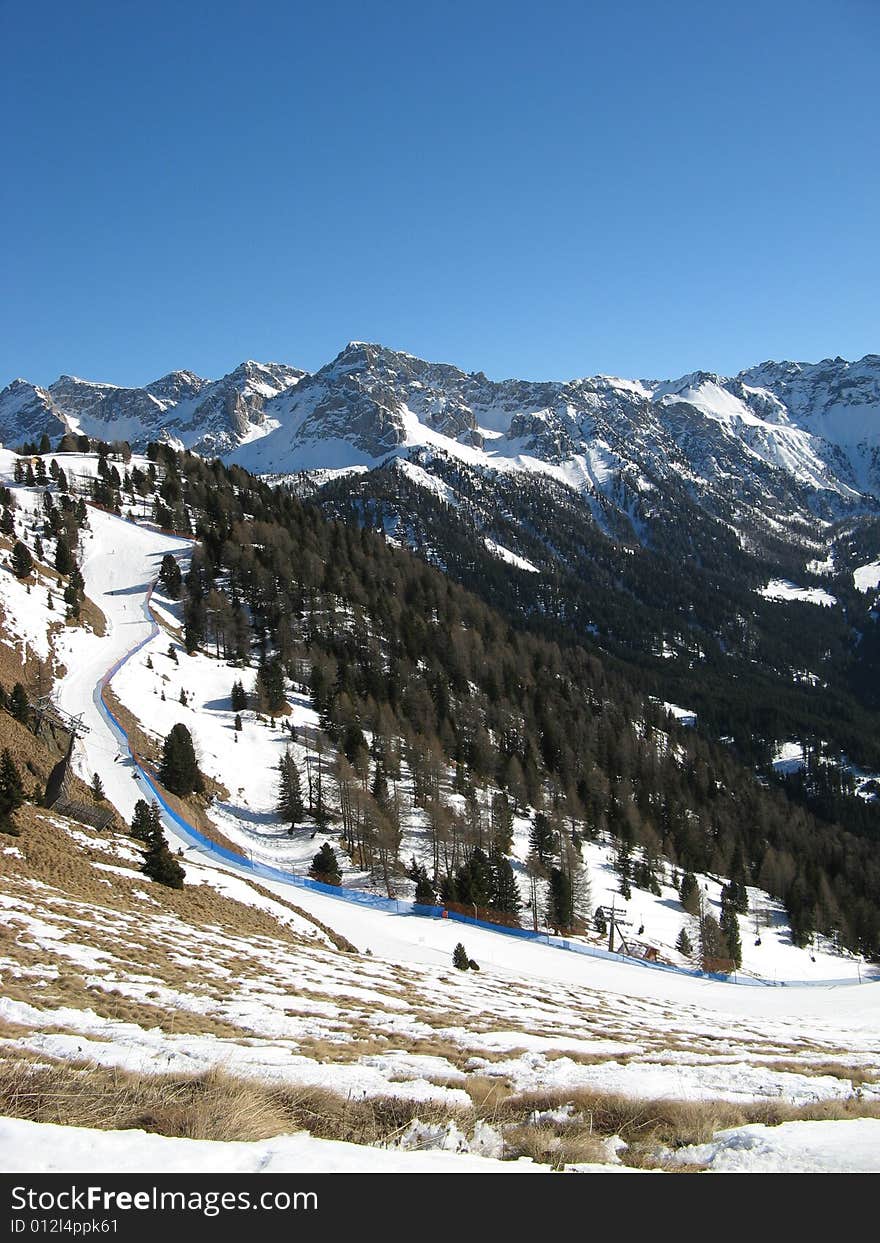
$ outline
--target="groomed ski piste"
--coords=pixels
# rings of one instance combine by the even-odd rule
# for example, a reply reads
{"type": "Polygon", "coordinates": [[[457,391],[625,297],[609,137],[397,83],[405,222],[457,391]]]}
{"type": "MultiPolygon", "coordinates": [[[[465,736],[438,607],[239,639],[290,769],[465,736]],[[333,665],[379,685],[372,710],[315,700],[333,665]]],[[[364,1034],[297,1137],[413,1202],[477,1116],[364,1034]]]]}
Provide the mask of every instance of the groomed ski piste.
{"type": "MultiPolygon", "coordinates": [[[[187,883],[235,886],[234,873],[289,901],[369,953],[375,973],[410,968],[426,983],[449,971],[453,947],[461,938],[482,969],[479,977],[463,976],[459,988],[485,1000],[486,988],[508,997],[510,1031],[490,1030],[477,1039],[490,1056],[481,1072],[506,1075],[520,1088],[591,1084],[632,1095],[703,1099],[785,1099],[802,1103],[845,1098],[847,1093],[880,1099],[875,1065],[880,1064],[880,993],[869,968],[839,979],[776,979],[788,987],[743,987],[683,970],[658,970],[622,957],[563,952],[554,945],[444,918],[358,890],[343,894],[243,856],[225,855],[173,812],[163,809],[164,826],[188,869],[187,883]],[[550,992],[605,1001],[608,1040],[573,1026],[568,1036],[528,1035],[529,989],[536,1017],[544,1012],[550,992]],[[694,1053],[684,1044],[633,1060],[639,1028],[693,1033],[694,1053]],[[832,1056],[865,1070],[862,1083],[840,1081],[821,1071],[832,1056]],[[741,1041],[765,1047],[760,1066],[749,1065],[741,1041]],[[804,1049],[801,1071],[786,1064],[792,1047],[804,1049]],[[623,1013],[632,1024],[623,1040],[623,1013]],[[715,1046],[710,1057],[695,1048],[715,1046]]],[[[138,798],[162,795],[132,755],[124,733],[102,700],[102,689],[160,634],[149,599],[164,554],[187,558],[191,542],[90,508],[82,565],[87,594],[105,613],[104,636],[69,628],[56,636],[55,648],[67,671],[59,686],[59,705],[73,714],[82,713],[89,730],[77,747],[76,765],[84,778],[99,772],[108,798],[128,821],[138,798]]],[[[495,1152],[438,1141],[449,1151],[381,1153],[306,1137],[283,1137],[265,1144],[218,1144],[123,1132],[111,1134],[7,1120],[0,1122],[0,1146],[14,1169],[98,1169],[223,1169],[524,1169],[528,1164],[497,1161],[495,1152]]],[[[688,1156],[711,1169],[880,1170],[880,1121],[865,1118],[824,1123],[792,1122],[780,1127],[739,1127],[688,1156]]],[[[169,1037],[108,1023],[87,1012],[64,1020],[78,1035],[36,1037],[25,1046],[58,1057],[84,1056],[147,1073],[188,1065],[195,1070],[230,1056],[230,1046],[211,1051],[208,1037],[169,1037]]],[[[430,1058],[405,1052],[407,1027],[400,1018],[400,1052],[372,1060],[374,1067],[328,1066],[324,1082],[350,1083],[352,1092],[375,1091],[369,1076],[386,1075],[388,1089],[432,1094],[423,1076],[430,1058]]],[[[267,1047],[229,1065],[243,1073],[314,1075],[309,1067],[290,1065],[267,1047]]],[[[2,1017],[21,1022],[14,1003],[2,1017]]],[[[611,1153],[601,1168],[622,1168],[611,1153]]],[[[432,1089],[453,1099],[458,1089],[432,1089]]],[[[293,971],[289,994],[297,994],[293,971]]],[[[145,705],[141,720],[152,719],[145,705]]]]}
{"type": "MultiPolygon", "coordinates": [[[[99,771],[110,801],[130,820],[137,798],[152,799],[159,805],[167,835],[186,852],[200,856],[215,866],[252,876],[271,885],[292,886],[318,904],[314,912],[340,923],[339,903],[348,903],[385,915],[464,924],[495,937],[511,937],[557,951],[568,951],[644,971],[678,974],[730,985],[804,987],[848,986],[860,981],[857,976],[816,979],[757,979],[747,975],[715,976],[681,967],[645,961],[545,933],[494,926],[457,912],[419,905],[344,886],[330,886],[235,853],[210,840],[170,806],[151,773],[132,750],[127,733],[105,701],[103,693],[118,672],[161,631],[151,608],[151,599],[162,559],[167,553],[187,558],[193,541],[89,508],[96,547],[89,553],[82,567],[88,595],[99,604],[106,618],[107,632],[103,637],[77,635],[77,650],[71,653],[71,668],[60,685],[59,705],[74,716],[82,711],[89,731],[83,738],[79,762],[84,776],[99,771]],[[113,534],[115,523],[122,526],[116,539],[113,534]],[[322,897],[334,905],[324,909],[322,897]],[[107,766],[107,754],[113,755],[113,764],[107,766]]],[[[441,944],[453,945],[462,933],[453,927],[442,930],[441,944]]]]}

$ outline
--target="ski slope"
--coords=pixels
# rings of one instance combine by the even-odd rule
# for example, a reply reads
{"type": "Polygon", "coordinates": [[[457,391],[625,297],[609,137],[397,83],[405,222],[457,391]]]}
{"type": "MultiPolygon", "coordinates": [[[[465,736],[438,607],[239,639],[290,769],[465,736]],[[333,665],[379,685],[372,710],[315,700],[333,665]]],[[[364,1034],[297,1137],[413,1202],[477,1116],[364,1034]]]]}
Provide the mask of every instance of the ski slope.
{"type": "MultiPolygon", "coordinates": [[[[815,983],[812,988],[742,988],[704,978],[659,971],[630,962],[583,957],[474,926],[353,905],[332,896],[297,886],[296,903],[372,954],[395,961],[433,966],[448,965],[456,942],[464,939],[470,955],[484,968],[504,975],[600,988],[631,996],[650,995],[673,1002],[706,1004],[728,1016],[790,1016],[871,1031],[880,1030],[880,988],[815,983]]],[[[134,780],[135,764],[100,702],[100,686],[109,671],[153,634],[156,626],[149,616],[149,594],[164,554],[187,555],[190,542],[92,509],[83,565],[87,593],[105,612],[107,631],[104,637],[69,630],[62,640],[67,671],[60,688],[60,706],[73,713],[82,712],[89,729],[78,749],[77,766],[84,779],[99,771],[109,800],[129,819],[138,797],[150,797],[141,780],[134,780]]],[[[251,874],[247,862],[221,861],[183,835],[174,821],[165,816],[166,832],[184,854],[221,870],[251,874]]],[[[291,881],[259,877],[261,885],[289,898],[291,881]]]]}
{"type": "Polygon", "coordinates": [[[65,631],[56,642],[56,652],[67,670],[57,689],[59,706],[74,716],[81,713],[88,732],[74,751],[74,768],[89,783],[95,771],[100,774],[107,797],[125,818],[130,820],[136,801],[143,795],[130,754],[123,750],[100,702],[101,683],[108,671],[154,633],[155,625],[149,614],[148,598],[165,554],[186,555],[192,542],[135,524],[90,507],[89,530],[83,533],[84,553],[81,567],[88,597],[102,609],[106,624],[105,635],[99,636],[79,629],[65,631]]]}

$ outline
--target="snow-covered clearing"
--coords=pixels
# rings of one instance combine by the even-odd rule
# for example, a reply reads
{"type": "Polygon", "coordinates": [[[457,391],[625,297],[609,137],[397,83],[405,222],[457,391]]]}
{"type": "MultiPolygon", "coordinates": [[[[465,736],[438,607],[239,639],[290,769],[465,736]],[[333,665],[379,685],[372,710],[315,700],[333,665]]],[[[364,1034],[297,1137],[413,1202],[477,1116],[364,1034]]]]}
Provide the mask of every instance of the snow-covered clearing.
{"type": "Polygon", "coordinates": [[[880,584],[880,560],[858,567],[853,573],[854,585],[857,590],[865,593],[876,590],[880,584]]]}
{"type": "Polygon", "coordinates": [[[515,567],[531,573],[538,573],[539,569],[526,559],[486,537],[484,541],[486,547],[492,554],[515,567]]]}
{"type": "Polygon", "coordinates": [[[773,579],[757,592],[767,600],[783,602],[794,601],[809,603],[825,607],[831,607],[837,604],[837,598],[821,588],[805,588],[797,586],[788,580],[780,579],[773,579]]]}

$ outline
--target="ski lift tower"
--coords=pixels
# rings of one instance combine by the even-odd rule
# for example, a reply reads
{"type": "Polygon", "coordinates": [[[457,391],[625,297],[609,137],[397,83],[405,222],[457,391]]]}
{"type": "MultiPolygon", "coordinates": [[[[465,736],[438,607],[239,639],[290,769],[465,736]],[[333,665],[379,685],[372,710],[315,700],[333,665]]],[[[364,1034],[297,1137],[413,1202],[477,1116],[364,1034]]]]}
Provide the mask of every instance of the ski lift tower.
{"type": "Polygon", "coordinates": [[[611,906],[598,907],[607,922],[609,936],[608,949],[612,954],[615,950],[615,931],[619,938],[621,947],[624,952],[629,953],[629,947],[623,929],[631,928],[631,922],[626,917],[626,908],[617,908],[615,899],[611,906]]]}

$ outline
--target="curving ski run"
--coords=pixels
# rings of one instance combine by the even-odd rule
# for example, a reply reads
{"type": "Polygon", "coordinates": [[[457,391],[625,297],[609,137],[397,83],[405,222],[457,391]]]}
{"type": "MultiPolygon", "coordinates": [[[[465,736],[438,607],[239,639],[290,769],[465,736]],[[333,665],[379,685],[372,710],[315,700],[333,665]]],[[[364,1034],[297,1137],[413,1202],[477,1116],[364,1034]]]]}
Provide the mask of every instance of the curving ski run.
{"type": "MultiPolygon", "coordinates": [[[[161,793],[133,755],[126,734],[101,697],[116,671],[158,633],[159,627],[150,610],[150,599],[164,555],[186,556],[193,541],[148,528],[92,508],[82,567],[88,596],[102,609],[107,624],[103,637],[80,630],[67,630],[56,641],[56,649],[67,670],[59,685],[59,705],[72,715],[81,714],[88,729],[77,748],[73,766],[87,782],[98,771],[109,801],[129,820],[139,797],[158,800],[166,833],[191,861],[248,876],[280,894],[295,886],[297,905],[333,925],[340,933],[384,956],[414,961],[447,962],[466,921],[468,944],[485,965],[523,975],[603,985],[615,991],[658,994],[693,999],[696,993],[748,994],[759,1010],[784,1011],[789,1007],[779,1005],[787,988],[730,988],[728,983],[674,968],[631,970],[645,965],[635,960],[569,953],[548,954],[546,950],[568,948],[561,940],[523,941],[464,919],[439,919],[407,902],[393,903],[359,891],[335,891],[276,868],[259,865],[210,843],[162,802],[161,793]],[[418,931],[409,917],[416,915],[418,931]]],[[[809,981],[811,992],[836,991],[851,980],[809,981]]],[[[786,981],[790,986],[807,982],[786,981]]]]}

